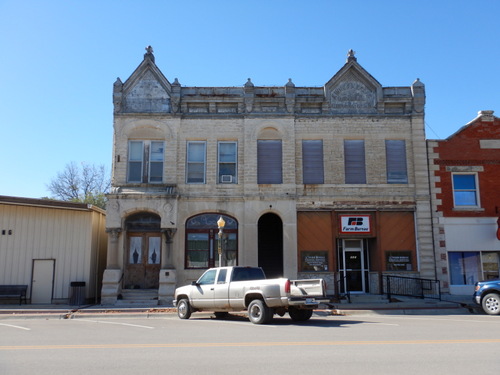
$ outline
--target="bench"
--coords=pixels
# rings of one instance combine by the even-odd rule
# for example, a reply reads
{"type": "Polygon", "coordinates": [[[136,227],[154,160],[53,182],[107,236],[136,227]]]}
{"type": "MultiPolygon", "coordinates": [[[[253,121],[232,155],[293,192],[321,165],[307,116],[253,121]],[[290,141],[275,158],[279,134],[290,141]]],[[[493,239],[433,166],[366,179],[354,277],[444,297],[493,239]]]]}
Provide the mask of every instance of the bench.
{"type": "Polygon", "coordinates": [[[19,303],[22,304],[23,299],[26,305],[27,303],[26,295],[28,286],[26,285],[0,285],[0,298],[7,299],[19,298],[19,303]]]}

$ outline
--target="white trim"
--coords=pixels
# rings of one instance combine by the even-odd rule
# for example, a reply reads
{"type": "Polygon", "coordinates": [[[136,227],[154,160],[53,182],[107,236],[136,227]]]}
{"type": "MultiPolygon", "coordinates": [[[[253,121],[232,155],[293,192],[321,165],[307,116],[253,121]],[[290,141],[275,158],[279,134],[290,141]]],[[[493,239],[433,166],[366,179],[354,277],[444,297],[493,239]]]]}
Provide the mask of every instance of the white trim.
{"type": "MultiPolygon", "coordinates": [[[[464,209],[477,208],[481,208],[479,185],[478,173],[476,172],[452,172],[451,175],[452,190],[453,202],[453,206],[455,210],[464,209]],[[455,192],[456,190],[454,186],[454,176],[458,176],[459,175],[474,175],[475,181],[475,191],[476,205],[457,205],[455,201],[455,192]]],[[[461,191],[465,191],[465,190],[458,190],[461,191]]],[[[470,191],[471,190],[467,190],[466,191],[470,191]]]]}

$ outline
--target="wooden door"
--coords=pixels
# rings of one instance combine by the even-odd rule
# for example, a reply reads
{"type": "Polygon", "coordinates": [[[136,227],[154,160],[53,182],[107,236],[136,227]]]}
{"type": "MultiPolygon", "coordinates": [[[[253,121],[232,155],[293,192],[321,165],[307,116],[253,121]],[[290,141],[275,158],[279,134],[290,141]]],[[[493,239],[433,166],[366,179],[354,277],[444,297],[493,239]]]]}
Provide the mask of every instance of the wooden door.
{"type": "Polygon", "coordinates": [[[157,289],[159,286],[159,274],[161,262],[161,233],[128,233],[128,239],[126,266],[124,280],[125,278],[124,289],[157,289]]]}

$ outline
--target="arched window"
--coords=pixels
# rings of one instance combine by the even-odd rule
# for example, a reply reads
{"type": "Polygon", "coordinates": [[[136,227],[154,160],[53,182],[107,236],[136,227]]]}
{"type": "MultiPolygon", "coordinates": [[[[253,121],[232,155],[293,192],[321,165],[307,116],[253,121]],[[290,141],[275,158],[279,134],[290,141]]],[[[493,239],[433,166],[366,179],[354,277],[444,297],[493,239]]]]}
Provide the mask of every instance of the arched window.
{"type": "Polygon", "coordinates": [[[185,267],[190,269],[195,268],[208,268],[216,266],[235,266],[237,263],[238,223],[233,217],[214,213],[193,216],[186,221],[186,230],[185,267]],[[222,238],[220,243],[218,233],[219,231],[217,222],[221,216],[225,222],[222,238]],[[219,265],[219,245],[221,246],[222,258],[222,264],[219,265]]]}

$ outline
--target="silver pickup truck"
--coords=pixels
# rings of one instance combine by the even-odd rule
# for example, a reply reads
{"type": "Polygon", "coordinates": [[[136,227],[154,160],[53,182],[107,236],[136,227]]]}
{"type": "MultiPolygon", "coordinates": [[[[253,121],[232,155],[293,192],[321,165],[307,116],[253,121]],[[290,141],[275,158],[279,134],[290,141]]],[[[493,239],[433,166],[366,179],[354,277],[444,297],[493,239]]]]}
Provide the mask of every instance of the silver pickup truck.
{"type": "Polygon", "coordinates": [[[283,316],[287,311],[293,321],[306,321],[312,316],[313,310],[321,303],[326,303],[330,300],[325,296],[326,285],[323,279],[290,280],[285,278],[265,279],[264,271],[258,267],[228,267],[212,268],[208,270],[196,281],[191,284],[176,289],[173,303],[177,310],[180,319],[189,319],[192,313],[198,311],[214,311],[217,318],[223,317],[230,312],[247,310],[250,322],[257,324],[265,324],[270,322],[275,314],[283,316]]]}

